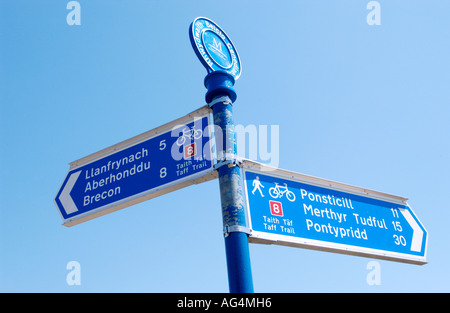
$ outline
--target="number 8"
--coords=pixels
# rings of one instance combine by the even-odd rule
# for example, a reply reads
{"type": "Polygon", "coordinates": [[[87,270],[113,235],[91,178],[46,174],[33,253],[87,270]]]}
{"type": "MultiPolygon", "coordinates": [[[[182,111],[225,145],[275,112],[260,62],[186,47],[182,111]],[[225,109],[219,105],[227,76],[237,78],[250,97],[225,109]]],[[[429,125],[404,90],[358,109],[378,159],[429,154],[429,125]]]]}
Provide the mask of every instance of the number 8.
{"type": "Polygon", "coordinates": [[[167,169],[168,168],[164,167],[160,169],[160,178],[164,178],[167,174],[167,169]]]}
{"type": "Polygon", "coordinates": [[[277,214],[281,213],[280,212],[280,206],[276,203],[274,203],[273,206],[273,212],[277,214]]]}

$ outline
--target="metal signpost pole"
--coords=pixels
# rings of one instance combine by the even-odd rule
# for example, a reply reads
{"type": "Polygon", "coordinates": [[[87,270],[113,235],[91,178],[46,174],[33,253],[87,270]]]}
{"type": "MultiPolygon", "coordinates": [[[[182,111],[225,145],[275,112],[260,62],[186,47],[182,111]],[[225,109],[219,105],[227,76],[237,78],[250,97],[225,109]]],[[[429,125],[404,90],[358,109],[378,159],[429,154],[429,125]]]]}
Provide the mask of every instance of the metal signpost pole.
{"type": "Polygon", "coordinates": [[[216,71],[207,75],[205,79],[205,85],[208,90],[206,97],[206,102],[212,106],[214,122],[216,126],[215,133],[216,131],[219,179],[223,220],[229,284],[229,289],[231,293],[249,293],[253,292],[253,285],[249,251],[244,194],[242,182],[241,170],[236,163],[236,158],[237,150],[235,128],[232,113],[232,104],[236,98],[236,93],[232,87],[235,81],[233,77],[225,72],[216,71]]]}
{"type": "Polygon", "coordinates": [[[237,150],[235,129],[232,114],[232,104],[236,99],[237,95],[232,86],[241,74],[241,63],[237,52],[232,42],[222,29],[210,19],[203,17],[198,17],[191,24],[189,30],[190,41],[195,53],[208,72],[204,82],[207,89],[206,101],[213,110],[213,116],[215,127],[216,147],[220,188],[227,263],[230,293],[240,292],[245,293],[253,292],[253,286],[249,252],[248,235],[250,231],[247,223],[244,191],[241,170],[237,164],[236,159],[237,150]]]}

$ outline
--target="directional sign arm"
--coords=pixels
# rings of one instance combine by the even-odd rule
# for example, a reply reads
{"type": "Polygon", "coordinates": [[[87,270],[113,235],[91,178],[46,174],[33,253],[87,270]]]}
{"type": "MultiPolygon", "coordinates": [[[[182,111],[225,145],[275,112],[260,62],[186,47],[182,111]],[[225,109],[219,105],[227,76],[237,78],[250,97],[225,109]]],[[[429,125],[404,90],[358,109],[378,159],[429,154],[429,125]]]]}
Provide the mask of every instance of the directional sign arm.
{"type": "Polygon", "coordinates": [[[70,169],[55,199],[55,204],[62,217],[65,226],[71,226],[118,210],[163,194],[204,181],[217,178],[213,165],[214,161],[211,148],[213,144],[210,128],[210,118],[211,108],[205,106],[185,116],[156,128],[85,157],[70,164],[70,169]],[[183,145],[179,144],[180,138],[184,139],[183,145]]]}
{"type": "Polygon", "coordinates": [[[407,203],[405,198],[308,176],[288,171],[270,168],[245,160],[243,165],[246,190],[247,208],[252,231],[249,241],[259,243],[271,243],[325,251],[363,256],[415,264],[426,264],[427,232],[407,203]],[[256,186],[264,186],[265,190],[258,190],[256,186]]]}

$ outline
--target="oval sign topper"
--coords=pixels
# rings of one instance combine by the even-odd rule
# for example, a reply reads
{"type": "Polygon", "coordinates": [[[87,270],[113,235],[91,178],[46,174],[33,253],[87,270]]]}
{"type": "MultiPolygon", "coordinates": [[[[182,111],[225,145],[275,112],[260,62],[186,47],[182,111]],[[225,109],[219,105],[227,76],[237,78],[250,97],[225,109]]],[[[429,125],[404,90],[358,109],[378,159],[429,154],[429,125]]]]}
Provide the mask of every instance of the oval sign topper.
{"type": "Polygon", "coordinates": [[[241,73],[241,63],[237,52],[233,44],[226,34],[219,26],[209,19],[204,17],[198,17],[190,24],[189,35],[192,46],[199,59],[209,72],[218,71],[224,71],[233,76],[236,81],[241,73]]]}

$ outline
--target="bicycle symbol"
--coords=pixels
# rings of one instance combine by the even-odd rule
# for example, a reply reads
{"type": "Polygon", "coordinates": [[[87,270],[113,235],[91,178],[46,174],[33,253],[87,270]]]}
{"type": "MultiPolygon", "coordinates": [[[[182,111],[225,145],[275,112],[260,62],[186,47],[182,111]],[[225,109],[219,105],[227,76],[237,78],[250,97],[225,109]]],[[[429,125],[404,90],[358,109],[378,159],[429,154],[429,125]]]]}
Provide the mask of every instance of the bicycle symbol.
{"type": "Polygon", "coordinates": [[[287,184],[285,182],[284,184],[285,186],[283,187],[281,186],[277,183],[275,183],[275,187],[271,187],[269,190],[269,193],[272,198],[281,198],[285,193],[287,199],[292,202],[295,201],[295,195],[292,191],[288,190],[287,184]]]}
{"type": "Polygon", "coordinates": [[[183,146],[186,141],[186,139],[189,139],[190,142],[193,139],[198,139],[202,137],[203,133],[201,129],[196,129],[194,125],[193,127],[190,128],[186,127],[182,130],[183,134],[178,138],[176,142],[178,146],[183,146]]]}

